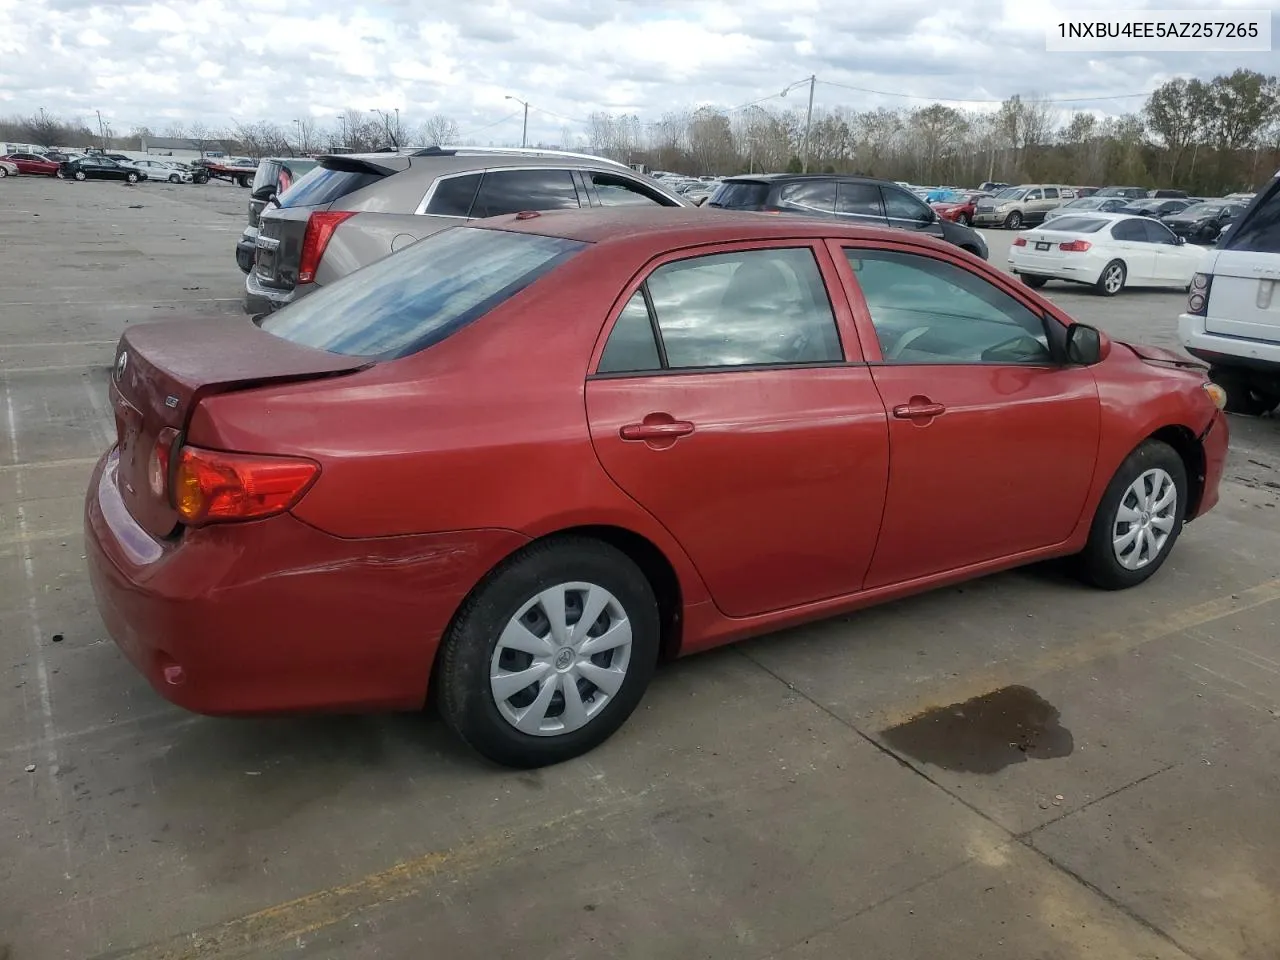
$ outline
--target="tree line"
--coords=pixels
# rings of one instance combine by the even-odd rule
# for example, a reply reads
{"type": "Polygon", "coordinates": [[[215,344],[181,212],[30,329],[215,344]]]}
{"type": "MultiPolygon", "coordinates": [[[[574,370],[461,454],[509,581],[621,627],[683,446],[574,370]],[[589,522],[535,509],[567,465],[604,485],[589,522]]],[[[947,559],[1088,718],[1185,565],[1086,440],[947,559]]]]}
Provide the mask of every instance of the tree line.
{"type": "MultiPolygon", "coordinates": [[[[557,143],[538,146],[583,149],[613,159],[691,175],[721,175],[803,169],[862,174],[925,184],[974,185],[985,180],[1179,187],[1203,196],[1256,188],[1280,166],[1280,82],[1276,77],[1242,69],[1207,80],[1175,78],[1153,91],[1139,111],[1106,117],[1090,111],[1069,111],[1042,97],[1014,95],[991,111],[965,110],[938,103],[914,109],[815,108],[809,128],[806,157],[805,111],[772,109],[758,104],[734,111],[710,106],[670,113],[647,123],[635,115],[593,112],[582,131],[565,126],[557,143]]],[[[308,116],[288,122],[235,122],[216,132],[201,122],[170,125],[161,135],[188,139],[197,150],[218,141],[225,150],[254,156],[304,154],[460,143],[458,123],[441,115],[403,123],[399,112],[349,110],[325,125],[308,116]]],[[[51,145],[92,145],[104,139],[117,148],[127,148],[105,123],[97,132],[81,121],[65,122],[42,111],[32,117],[0,119],[0,139],[51,145]]],[[[127,140],[154,135],[148,127],[135,127],[127,140]]]]}

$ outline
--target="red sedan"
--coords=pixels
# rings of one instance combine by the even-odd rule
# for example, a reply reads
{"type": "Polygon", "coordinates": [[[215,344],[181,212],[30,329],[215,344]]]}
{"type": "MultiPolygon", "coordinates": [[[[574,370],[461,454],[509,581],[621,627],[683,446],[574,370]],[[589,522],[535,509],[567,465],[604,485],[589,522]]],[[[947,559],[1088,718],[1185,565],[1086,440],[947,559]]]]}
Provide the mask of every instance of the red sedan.
{"type": "Polygon", "coordinates": [[[14,164],[21,174],[28,174],[56,176],[60,168],[60,164],[38,154],[26,153],[12,153],[0,158],[14,164]]]}
{"type": "Polygon", "coordinates": [[[936,202],[930,205],[942,218],[970,226],[971,227],[978,200],[991,196],[991,193],[976,192],[963,195],[958,199],[936,202]]]}
{"type": "Polygon", "coordinates": [[[432,682],[448,724],[479,751],[504,764],[531,766],[565,760],[605,740],[637,706],[658,660],[1049,557],[1075,555],[1081,576],[1104,589],[1138,585],[1165,563],[1185,523],[1215,505],[1228,441],[1222,393],[1198,367],[1163,350],[1115,343],[1009,277],[950,245],[900,231],[700,210],[631,209],[518,214],[446,230],[262,319],[132,325],[119,343],[110,393],[119,440],[95,468],[86,498],[86,531],[92,585],[109,632],[163,697],[208,714],[421,708],[432,682]]]}

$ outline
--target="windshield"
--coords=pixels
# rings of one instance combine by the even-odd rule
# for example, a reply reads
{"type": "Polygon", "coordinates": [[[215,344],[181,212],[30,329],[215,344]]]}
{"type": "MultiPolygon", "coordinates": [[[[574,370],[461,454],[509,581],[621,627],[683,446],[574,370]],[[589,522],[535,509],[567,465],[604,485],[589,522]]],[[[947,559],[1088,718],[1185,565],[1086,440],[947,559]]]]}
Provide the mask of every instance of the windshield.
{"type": "Polygon", "coordinates": [[[1062,216],[1047,222],[1038,229],[1077,233],[1094,233],[1111,221],[1075,216],[1062,216]]]}
{"type": "Polygon", "coordinates": [[[468,227],[455,227],[436,234],[349,275],[262,319],[261,328],[283,339],[344,355],[389,359],[413,353],[439,341],[498,306],[581,250],[584,243],[565,239],[468,227]]]}
{"type": "Polygon", "coordinates": [[[1021,188],[1006,188],[995,195],[994,199],[999,200],[1012,200],[1021,199],[1027,191],[1021,188]]]}
{"type": "Polygon", "coordinates": [[[755,210],[763,209],[770,189],[767,184],[755,182],[727,182],[721,184],[707,202],[708,206],[728,209],[755,210]]]}
{"type": "Polygon", "coordinates": [[[1067,208],[1076,209],[1096,209],[1101,205],[1102,201],[1091,198],[1080,198],[1070,201],[1062,206],[1065,210],[1067,208]]]}

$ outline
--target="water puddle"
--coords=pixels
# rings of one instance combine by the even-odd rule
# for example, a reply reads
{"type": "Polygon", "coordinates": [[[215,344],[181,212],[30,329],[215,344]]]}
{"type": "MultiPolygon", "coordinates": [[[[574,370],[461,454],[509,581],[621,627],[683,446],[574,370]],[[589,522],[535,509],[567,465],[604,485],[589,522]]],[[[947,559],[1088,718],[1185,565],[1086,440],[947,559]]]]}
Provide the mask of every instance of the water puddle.
{"type": "Polygon", "coordinates": [[[952,771],[985,774],[993,774],[1012,764],[1024,762],[1028,759],[1052,759],[1070,755],[1075,747],[1071,730],[1061,726],[1059,710],[1025,686],[1008,686],[960,703],[934,708],[903,723],[882,731],[880,737],[887,746],[918,761],[952,771]]]}

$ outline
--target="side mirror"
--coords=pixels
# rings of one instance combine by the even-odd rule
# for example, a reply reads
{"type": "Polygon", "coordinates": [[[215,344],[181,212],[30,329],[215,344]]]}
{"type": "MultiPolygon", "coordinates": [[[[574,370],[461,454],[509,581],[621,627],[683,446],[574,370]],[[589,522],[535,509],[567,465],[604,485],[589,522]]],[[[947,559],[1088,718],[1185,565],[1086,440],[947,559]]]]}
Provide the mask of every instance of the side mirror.
{"type": "Polygon", "coordinates": [[[1177,245],[1183,245],[1187,242],[1185,236],[1178,235],[1174,238],[1177,245]]]}
{"type": "Polygon", "coordinates": [[[1095,365],[1103,360],[1109,352],[1110,343],[1104,334],[1096,328],[1085,324],[1075,323],[1067,330],[1066,347],[1066,357],[1069,364],[1083,366],[1095,365]]]}

